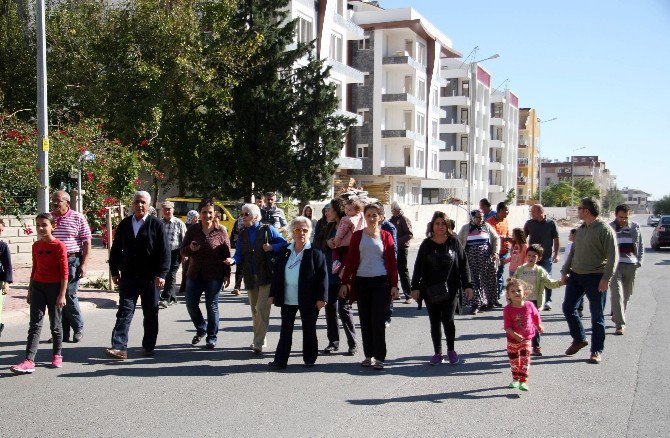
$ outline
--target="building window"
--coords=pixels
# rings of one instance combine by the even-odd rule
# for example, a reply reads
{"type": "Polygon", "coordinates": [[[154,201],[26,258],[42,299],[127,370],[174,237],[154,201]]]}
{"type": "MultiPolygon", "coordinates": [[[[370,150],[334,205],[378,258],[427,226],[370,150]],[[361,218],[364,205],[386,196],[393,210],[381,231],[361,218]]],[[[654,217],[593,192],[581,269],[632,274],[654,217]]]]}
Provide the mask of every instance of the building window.
{"type": "Polygon", "coordinates": [[[356,157],[359,158],[369,158],[369,145],[367,144],[358,144],[357,146],[356,153],[356,157]]]}
{"type": "Polygon", "coordinates": [[[298,17],[297,34],[297,38],[299,43],[310,43],[313,39],[313,25],[312,21],[301,16],[298,17]]]}
{"type": "Polygon", "coordinates": [[[371,74],[367,72],[365,73],[364,74],[364,80],[362,85],[365,86],[369,86],[373,85],[372,75],[369,75],[371,74]]]}
{"type": "Polygon", "coordinates": [[[332,33],[330,41],[330,57],[337,61],[342,62],[343,56],[343,40],[342,36],[336,33],[332,33]]]}
{"type": "Polygon", "coordinates": [[[426,84],[424,80],[419,78],[418,83],[418,92],[417,97],[422,100],[426,100],[426,84]]]}
{"type": "Polygon", "coordinates": [[[342,84],[340,81],[332,80],[333,85],[334,83],[335,89],[335,94],[338,99],[338,101],[341,103],[337,106],[341,106],[342,98],[342,84]]]}
{"type": "Polygon", "coordinates": [[[405,192],[406,194],[405,187],[405,183],[400,182],[396,184],[395,196],[397,200],[401,202],[405,202],[405,192]]]}
{"type": "Polygon", "coordinates": [[[436,204],[440,203],[439,198],[439,189],[433,188],[427,188],[422,189],[422,204],[436,204]]]}
{"type": "Polygon", "coordinates": [[[432,171],[438,171],[439,165],[438,154],[435,152],[433,152],[432,155],[431,163],[431,167],[432,171]]]}
{"type": "Polygon", "coordinates": [[[433,106],[437,106],[439,105],[438,94],[438,89],[436,88],[434,88],[432,92],[432,104],[433,106]]]}
{"type": "Polygon", "coordinates": [[[461,96],[464,96],[469,97],[470,93],[469,92],[469,82],[467,81],[463,81],[461,84],[461,96]]]}
{"type": "Polygon", "coordinates": [[[371,121],[371,114],[369,109],[365,108],[366,109],[359,109],[358,111],[358,115],[359,115],[363,118],[363,122],[364,124],[372,122],[371,121]]]}
{"type": "Polygon", "coordinates": [[[404,161],[404,166],[406,167],[410,167],[411,165],[411,146],[405,146],[403,151],[404,161]]]}
{"type": "Polygon", "coordinates": [[[346,0],[338,0],[337,3],[337,14],[344,16],[345,6],[344,7],[345,1],[346,0]]]}
{"type": "Polygon", "coordinates": [[[410,203],[415,205],[420,203],[421,190],[419,185],[412,185],[411,188],[411,199],[410,203]]]}
{"type": "Polygon", "coordinates": [[[467,151],[468,149],[468,136],[462,136],[460,140],[460,150],[463,151],[467,151]]]}
{"type": "Polygon", "coordinates": [[[416,132],[417,132],[423,136],[425,136],[425,115],[421,114],[422,113],[417,113],[416,116],[416,132]]]}
{"type": "Polygon", "coordinates": [[[425,153],[423,149],[416,149],[415,158],[415,165],[414,167],[421,169],[425,168],[424,167],[425,153]]]}
{"type": "Polygon", "coordinates": [[[358,49],[361,50],[367,50],[371,49],[370,36],[366,35],[363,39],[359,40],[358,45],[358,49]]]}
{"type": "Polygon", "coordinates": [[[434,119],[432,120],[431,137],[436,140],[437,140],[439,135],[438,122],[438,121],[434,119]]]}
{"type": "Polygon", "coordinates": [[[466,108],[461,108],[460,115],[460,123],[463,124],[467,124],[469,123],[468,118],[468,109],[466,108]]]}
{"type": "Polygon", "coordinates": [[[460,178],[463,179],[468,179],[467,168],[468,163],[464,161],[460,162],[460,178]]]}
{"type": "Polygon", "coordinates": [[[427,65],[427,62],[426,47],[424,44],[419,42],[418,44],[417,42],[417,49],[418,54],[417,58],[418,62],[425,66],[427,65]]]}

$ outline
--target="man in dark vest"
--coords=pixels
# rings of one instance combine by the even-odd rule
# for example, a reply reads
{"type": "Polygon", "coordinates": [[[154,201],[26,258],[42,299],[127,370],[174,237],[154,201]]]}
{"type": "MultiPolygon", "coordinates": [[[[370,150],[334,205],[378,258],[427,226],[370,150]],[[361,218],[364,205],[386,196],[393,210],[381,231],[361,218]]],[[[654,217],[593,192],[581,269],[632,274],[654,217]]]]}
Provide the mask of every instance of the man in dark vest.
{"type": "Polygon", "coordinates": [[[241,209],[241,214],[244,228],[240,232],[233,258],[226,259],[225,263],[230,265],[235,264],[237,268],[242,270],[244,282],[247,289],[253,320],[253,329],[254,337],[250,348],[259,355],[265,346],[265,340],[270,318],[271,305],[268,301],[272,276],[272,267],[271,256],[267,253],[278,252],[287,243],[275,227],[267,224],[261,224],[261,211],[256,204],[244,204],[241,209]]]}
{"type": "Polygon", "coordinates": [[[158,312],[159,294],[164,285],[166,276],[170,267],[170,248],[164,232],[164,226],[158,218],[149,214],[151,198],[148,192],[138,190],[133,197],[133,215],[125,218],[118,224],[110,253],[109,264],[113,282],[119,286],[119,304],[116,323],[112,333],[112,347],[105,350],[107,356],[117,359],[126,359],[129,328],[132,320],[138,298],[140,298],[144,317],[144,337],[142,342],[143,356],[153,356],[158,332],[158,312]]]}

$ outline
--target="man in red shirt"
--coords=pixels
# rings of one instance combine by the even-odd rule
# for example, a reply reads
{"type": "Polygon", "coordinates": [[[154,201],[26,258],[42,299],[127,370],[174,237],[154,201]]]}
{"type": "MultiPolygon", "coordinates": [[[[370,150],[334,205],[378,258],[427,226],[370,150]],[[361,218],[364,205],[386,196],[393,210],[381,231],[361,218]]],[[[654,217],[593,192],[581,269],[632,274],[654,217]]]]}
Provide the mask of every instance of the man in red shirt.
{"type": "MultiPolygon", "coordinates": [[[[498,298],[492,305],[496,307],[502,307],[501,303],[499,302],[504,288],[504,283],[503,279],[505,266],[509,263],[511,254],[510,253],[510,246],[511,240],[509,232],[509,225],[507,219],[506,219],[509,212],[507,205],[503,202],[499,202],[496,208],[496,213],[486,220],[493,227],[501,238],[501,243],[499,255],[499,266],[496,275],[498,286],[498,298]]],[[[492,307],[490,303],[488,307],[492,307]]]]}
{"type": "Polygon", "coordinates": [[[69,272],[65,306],[62,313],[63,341],[68,343],[70,336],[70,330],[74,331],[72,341],[76,343],[82,339],[84,323],[77,295],[80,279],[85,275],[88,257],[91,249],[91,232],[86,217],[82,214],[70,208],[70,197],[66,191],[56,191],[51,198],[51,202],[53,209],[52,213],[56,223],[53,233],[54,237],[64,243],[67,249],[68,267],[69,272]]]}

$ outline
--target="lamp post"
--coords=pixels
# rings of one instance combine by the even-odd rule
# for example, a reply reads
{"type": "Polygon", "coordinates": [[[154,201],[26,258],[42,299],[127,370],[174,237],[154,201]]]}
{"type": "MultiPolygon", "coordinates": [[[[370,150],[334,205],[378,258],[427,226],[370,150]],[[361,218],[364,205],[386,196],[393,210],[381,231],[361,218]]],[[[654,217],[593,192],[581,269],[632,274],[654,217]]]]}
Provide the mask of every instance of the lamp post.
{"type": "Polygon", "coordinates": [[[82,181],[83,165],[84,161],[88,162],[92,162],[95,156],[92,152],[85,150],[80,156],[78,160],[79,161],[79,165],[77,181],[77,210],[79,213],[83,213],[83,198],[82,181]]]}
{"type": "MultiPolygon", "coordinates": [[[[493,59],[499,58],[501,56],[497,53],[488,57],[474,61],[470,65],[470,86],[471,94],[470,98],[469,119],[468,125],[470,129],[468,137],[469,150],[467,176],[468,183],[467,194],[468,207],[471,208],[472,204],[472,188],[474,184],[473,167],[474,169],[474,155],[476,143],[475,139],[476,135],[476,119],[475,114],[477,94],[477,67],[478,63],[493,59]]],[[[475,49],[475,54],[476,52],[477,46],[475,49]]]]}
{"type": "Polygon", "coordinates": [[[37,115],[38,133],[37,156],[37,166],[39,173],[39,186],[37,196],[37,203],[38,213],[49,211],[49,165],[48,161],[49,149],[48,128],[47,95],[46,45],[45,26],[45,7],[44,0],[37,0],[36,5],[37,63],[37,115]]]}
{"type": "MultiPolygon", "coordinates": [[[[539,165],[538,176],[539,180],[538,189],[538,200],[539,204],[542,204],[542,167],[541,150],[540,146],[542,137],[540,131],[540,137],[538,143],[538,155],[539,165]]],[[[540,124],[545,123],[551,122],[557,120],[557,116],[547,120],[542,120],[538,119],[540,124]]]]}
{"type": "Polygon", "coordinates": [[[574,154],[575,152],[586,148],[585,146],[577,148],[576,148],[572,150],[572,154],[570,158],[571,160],[571,206],[574,206],[574,154]]]}

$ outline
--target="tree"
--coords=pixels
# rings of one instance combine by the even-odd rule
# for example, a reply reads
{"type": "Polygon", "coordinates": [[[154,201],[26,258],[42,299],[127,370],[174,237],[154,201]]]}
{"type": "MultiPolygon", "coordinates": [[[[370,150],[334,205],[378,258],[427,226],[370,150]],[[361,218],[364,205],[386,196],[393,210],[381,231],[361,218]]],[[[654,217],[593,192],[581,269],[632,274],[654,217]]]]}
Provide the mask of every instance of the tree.
{"type": "MultiPolygon", "coordinates": [[[[550,207],[565,207],[570,205],[573,197],[573,189],[570,182],[562,181],[556,184],[553,184],[544,189],[542,193],[542,197],[544,205],[550,207]]],[[[576,179],[574,182],[574,201],[577,202],[582,198],[589,197],[596,199],[600,199],[600,194],[598,189],[591,179],[576,179]]]]}
{"type": "Polygon", "coordinates": [[[654,203],[654,214],[670,214],[670,195],[666,195],[659,200],[654,203]]]}
{"type": "Polygon", "coordinates": [[[616,185],[607,192],[603,198],[603,208],[604,212],[608,212],[612,211],[619,205],[623,204],[625,201],[623,196],[620,190],[619,191],[616,185]]]}

